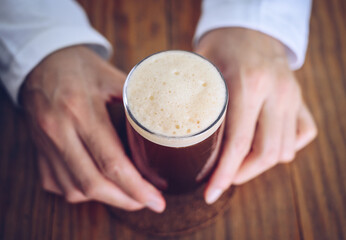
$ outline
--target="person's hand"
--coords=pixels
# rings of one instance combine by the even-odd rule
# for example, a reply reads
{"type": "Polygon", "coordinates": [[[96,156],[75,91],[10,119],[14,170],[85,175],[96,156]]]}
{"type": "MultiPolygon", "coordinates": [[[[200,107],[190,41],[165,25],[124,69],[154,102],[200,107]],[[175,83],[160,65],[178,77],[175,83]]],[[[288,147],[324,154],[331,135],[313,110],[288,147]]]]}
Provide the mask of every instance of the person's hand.
{"type": "Polygon", "coordinates": [[[229,87],[229,104],[227,116],[224,145],[219,162],[208,183],[205,193],[206,202],[210,204],[217,200],[222,193],[233,184],[241,184],[246,182],[281,162],[286,163],[293,160],[296,152],[305,146],[314,139],[317,133],[316,127],[313,119],[303,100],[300,87],[288,64],[284,46],[276,40],[264,34],[253,30],[238,28],[224,28],[209,32],[202,38],[195,51],[210,60],[220,69],[229,87]]]}
{"type": "Polygon", "coordinates": [[[33,136],[40,154],[38,161],[44,189],[62,195],[70,202],[78,202],[94,200],[128,210],[136,210],[147,207],[157,212],[162,212],[165,207],[165,202],[160,192],[149,183],[141,177],[124,152],[121,142],[112,125],[106,107],[106,103],[115,98],[121,99],[123,83],[126,77],[122,72],[114,68],[89,49],[82,46],[75,46],[55,52],[43,60],[29,75],[20,93],[21,103],[29,115],[33,136]]]}

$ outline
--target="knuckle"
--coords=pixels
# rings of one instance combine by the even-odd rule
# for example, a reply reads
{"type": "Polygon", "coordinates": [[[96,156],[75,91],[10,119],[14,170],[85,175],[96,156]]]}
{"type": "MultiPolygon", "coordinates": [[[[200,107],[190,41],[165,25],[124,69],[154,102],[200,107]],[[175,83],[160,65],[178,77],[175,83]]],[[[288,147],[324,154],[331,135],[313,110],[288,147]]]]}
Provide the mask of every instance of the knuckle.
{"type": "Polygon", "coordinates": [[[79,192],[75,190],[68,192],[65,197],[67,202],[72,203],[76,203],[81,202],[85,200],[85,197],[79,192]]]}
{"type": "Polygon", "coordinates": [[[87,197],[87,198],[91,198],[92,199],[99,195],[98,194],[99,189],[97,185],[95,184],[90,183],[92,182],[85,182],[81,184],[82,191],[83,195],[87,197]]]}
{"type": "Polygon", "coordinates": [[[288,78],[285,78],[281,79],[277,84],[277,89],[276,93],[278,98],[278,102],[283,102],[283,101],[287,102],[287,100],[290,100],[290,105],[295,104],[296,106],[300,102],[301,96],[301,92],[299,87],[292,79],[288,78]],[[291,101],[294,100],[293,102],[291,101]]]}
{"type": "Polygon", "coordinates": [[[247,89],[248,89],[250,93],[254,93],[263,92],[261,91],[265,85],[266,81],[264,80],[270,77],[269,73],[266,70],[262,69],[250,69],[245,72],[245,77],[247,80],[247,89]]]}
{"type": "Polygon", "coordinates": [[[293,151],[286,151],[282,154],[281,159],[281,161],[285,163],[288,163],[293,161],[295,157],[295,152],[293,151]]]}
{"type": "Polygon", "coordinates": [[[119,176],[123,173],[124,169],[118,164],[112,160],[104,160],[102,166],[102,173],[106,176],[112,178],[119,176]]]}
{"type": "Polygon", "coordinates": [[[76,111],[78,112],[81,108],[83,104],[84,100],[81,96],[77,95],[73,97],[71,97],[65,100],[65,103],[69,109],[73,110],[74,112],[76,111]]]}
{"type": "Polygon", "coordinates": [[[282,103],[286,103],[288,99],[291,99],[291,92],[289,88],[290,88],[288,83],[284,81],[278,84],[278,85],[276,93],[277,99],[277,103],[281,104],[282,103]]]}
{"type": "MultiPolygon", "coordinates": [[[[74,98],[75,100],[77,95],[78,96],[80,95],[80,91],[73,87],[63,87],[59,89],[59,94],[61,97],[61,99],[65,100],[71,102],[69,101],[73,102],[74,98]]],[[[73,81],[72,79],[71,81],[73,81]]]]}
{"type": "Polygon", "coordinates": [[[233,151],[237,154],[243,156],[247,154],[250,148],[251,142],[251,140],[247,137],[241,137],[234,141],[233,146],[233,151]]]}
{"type": "Polygon", "coordinates": [[[282,77],[281,81],[278,82],[277,86],[279,93],[284,94],[289,92],[292,91],[293,86],[292,81],[289,80],[291,79],[283,78],[282,77]]]}
{"type": "Polygon", "coordinates": [[[278,162],[279,156],[279,149],[276,147],[271,147],[269,148],[264,150],[262,154],[262,158],[264,163],[269,166],[273,166],[278,162]]]}
{"type": "Polygon", "coordinates": [[[59,102],[59,106],[65,111],[77,115],[83,114],[82,110],[84,109],[85,103],[86,100],[84,95],[80,92],[74,90],[70,90],[66,89],[61,91],[61,97],[59,102]]]}
{"type": "Polygon", "coordinates": [[[43,114],[39,116],[38,115],[37,122],[40,128],[44,130],[46,132],[50,132],[55,129],[56,129],[58,125],[57,124],[55,118],[49,114],[43,114]]]}

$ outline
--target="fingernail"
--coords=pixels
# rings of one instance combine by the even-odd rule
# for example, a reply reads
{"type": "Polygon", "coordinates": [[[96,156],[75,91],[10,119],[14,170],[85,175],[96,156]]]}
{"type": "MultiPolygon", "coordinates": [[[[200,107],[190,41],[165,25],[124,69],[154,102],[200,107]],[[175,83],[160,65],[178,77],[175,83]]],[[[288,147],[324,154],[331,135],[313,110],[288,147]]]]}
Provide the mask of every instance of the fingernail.
{"type": "Polygon", "coordinates": [[[146,204],[147,207],[154,211],[159,213],[163,212],[163,211],[165,207],[161,200],[157,198],[152,198],[154,199],[149,200],[146,204]]]}
{"type": "Polygon", "coordinates": [[[215,202],[221,195],[222,194],[222,190],[218,188],[214,188],[216,189],[211,189],[207,194],[206,198],[206,202],[207,204],[211,204],[215,202]]]}

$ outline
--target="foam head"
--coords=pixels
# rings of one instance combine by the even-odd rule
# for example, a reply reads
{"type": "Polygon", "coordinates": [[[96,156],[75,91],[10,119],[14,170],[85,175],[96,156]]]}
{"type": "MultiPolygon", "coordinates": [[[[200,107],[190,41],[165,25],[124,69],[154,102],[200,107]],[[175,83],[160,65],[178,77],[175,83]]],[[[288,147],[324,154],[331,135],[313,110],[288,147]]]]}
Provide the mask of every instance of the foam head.
{"type": "Polygon", "coordinates": [[[145,138],[158,144],[174,147],[179,147],[188,146],[200,142],[212,134],[219,127],[223,120],[226,110],[228,97],[227,92],[227,88],[222,76],[215,66],[205,59],[194,53],[182,51],[165,51],[150,56],[142,61],[134,67],[128,76],[124,88],[124,101],[127,118],[134,129],[145,138]]]}

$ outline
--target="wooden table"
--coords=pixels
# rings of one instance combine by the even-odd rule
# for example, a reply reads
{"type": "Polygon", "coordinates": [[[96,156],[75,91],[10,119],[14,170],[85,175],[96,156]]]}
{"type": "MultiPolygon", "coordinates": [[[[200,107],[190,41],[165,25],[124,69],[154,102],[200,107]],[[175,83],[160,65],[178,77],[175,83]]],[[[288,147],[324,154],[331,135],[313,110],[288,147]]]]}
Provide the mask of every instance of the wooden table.
{"type": "MultiPolygon", "coordinates": [[[[296,161],[285,165],[279,165],[257,178],[237,188],[229,204],[229,209],[210,225],[196,232],[184,236],[172,237],[167,239],[208,239],[346,239],[346,106],[345,92],[346,82],[346,13],[346,4],[344,0],[315,0],[312,13],[310,41],[305,66],[296,73],[302,86],[305,98],[317,122],[319,133],[318,138],[298,154],[296,161]]],[[[17,239],[54,239],[58,240],[97,239],[157,239],[134,231],[114,219],[102,204],[96,203],[73,205],[66,203],[62,198],[43,191],[40,186],[36,162],[36,151],[29,137],[22,112],[14,108],[4,90],[0,88],[0,240],[17,239]]],[[[180,49],[191,50],[191,40],[199,15],[200,1],[149,0],[143,1],[127,0],[111,1],[82,0],[82,4],[85,8],[93,25],[110,40],[116,50],[111,62],[126,72],[142,58],[154,52],[167,49],[180,49]]]]}

